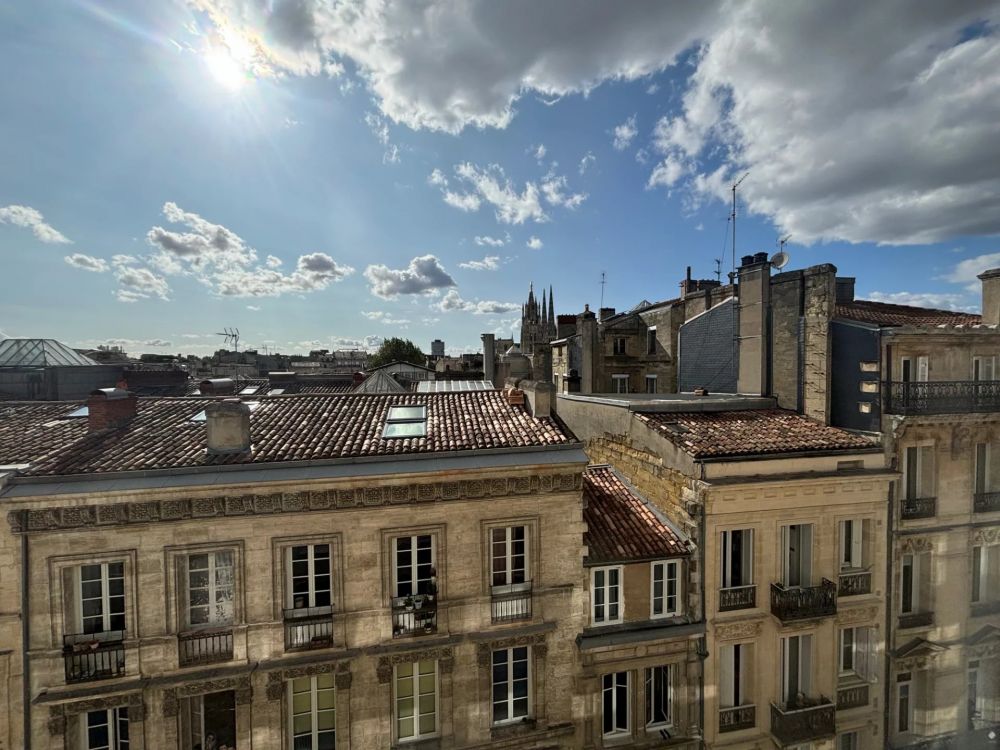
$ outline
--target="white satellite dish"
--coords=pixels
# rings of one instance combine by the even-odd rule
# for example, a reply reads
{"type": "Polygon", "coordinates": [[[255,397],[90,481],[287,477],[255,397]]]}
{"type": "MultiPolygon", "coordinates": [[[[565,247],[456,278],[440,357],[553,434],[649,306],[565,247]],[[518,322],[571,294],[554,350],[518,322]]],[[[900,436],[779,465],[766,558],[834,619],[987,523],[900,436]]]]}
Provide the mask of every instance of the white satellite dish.
{"type": "Polygon", "coordinates": [[[790,258],[789,254],[783,251],[779,251],[770,257],[769,262],[774,269],[782,269],[789,262],[790,258]]]}

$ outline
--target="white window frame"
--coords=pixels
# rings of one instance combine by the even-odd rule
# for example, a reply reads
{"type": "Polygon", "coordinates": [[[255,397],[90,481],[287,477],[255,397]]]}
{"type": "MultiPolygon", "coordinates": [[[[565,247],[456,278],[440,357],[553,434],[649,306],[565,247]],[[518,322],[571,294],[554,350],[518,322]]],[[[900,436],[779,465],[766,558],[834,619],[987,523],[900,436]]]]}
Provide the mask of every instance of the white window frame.
{"type": "Polygon", "coordinates": [[[632,686],[631,671],[620,671],[602,675],[601,710],[602,736],[606,738],[622,737],[631,735],[631,716],[632,686]],[[604,705],[604,700],[607,693],[611,694],[612,714],[612,731],[604,731],[605,716],[604,705]],[[626,699],[624,708],[619,706],[618,695],[618,688],[622,686],[620,680],[623,675],[626,699]],[[624,718],[624,726],[619,726],[621,718],[624,718]]]}
{"type": "Polygon", "coordinates": [[[624,617],[624,599],[622,595],[623,583],[623,566],[604,566],[592,568],[591,573],[591,621],[594,626],[622,623],[624,617]],[[616,596],[613,603],[618,605],[618,618],[610,619],[609,613],[612,602],[609,597],[609,593],[614,590],[616,596]],[[602,604],[598,603],[597,590],[603,591],[602,604]],[[610,574],[615,573],[616,582],[613,586],[610,582],[610,574]],[[597,581],[599,573],[603,575],[603,583],[599,586],[597,581]],[[602,613],[602,619],[598,619],[598,610],[602,613]]]}
{"type": "Polygon", "coordinates": [[[901,497],[905,500],[915,500],[933,496],[933,485],[930,492],[925,492],[925,486],[933,481],[934,462],[935,458],[933,446],[928,444],[919,444],[904,447],[902,454],[903,458],[902,477],[902,488],[901,497]],[[915,478],[913,485],[915,494],[911,497],[909,491],[911,473],[915,478]],[[915,455],[914,468],[910,468],[910,455],[915,455]],[[924,460],[925,450],[930,456],[930,462],[924,460]]]}
{"type": "Polygon", "coordinates": [[[613,393],[619,394],[628,393],[630,375],[626,374],[617,373],[611,375],[614,387],[613,393]]]}
{"type": "Polygon", "coordinates": [[[910,672],[897,675],[896,686],[896,732],[901,733],[913,733],[915,704],[915,683],[910,672]],[[906,702],[905,714],[903,709],[904,693],[906,702]]]}
{"type": "Polygon", "coordinates": [[[916,356],[907,356],[901,357],[900,364],[900,379],[904,382],[927,382],[929,375],[929,361],[927,355],[920,355],[916,356]],[[904,379],[903,376],[906,368],[905,363],[909,363],[909,380],[904,379]]]}
{"type": "Polygon", "coordinates": [[[651,326],[647,328],[646,343],[646,353],[648,357],[656,354],[657,341],[656,336],[657,326],[651,326]],[[650,347],[650,343],[652,343],[652,347],[650,347]]]}
{"type": "Polygon", "coordinates": [[[320,714],[329,713],[333,715],[333,730],[323,730],[324,733],[332,732],[336,747],[336,703],[337,697],[333,675],[329,674],[308,676],[286,680],[287,709],[287,733],[289,750],[295,750],[295,740],[303,735],[297,735],[295,731],[295,718],[307,714],[310,718],[310,728],[309,732],[310,744],[314,749],[319,747],[320,732],[319,723],[320,714]],[[295,695],[309,694],[309,712],[295,712],[295,695]],[[327,709],[319,709],[318,704],[321,691],[333,695],[333,708],[327,709]],[[295,683],[306,682],[309,689],[295,692],[295,683]],[[329,681],[329,687],[319,685],[320,679],[329,681]]]}
{"type": "Polygon", "coordinates": [[[656,731],[673,726],[674,674],[673,664],[646,667],[644,674],[645,680],[645,727],[647,731],[656,731]],[[654,705],[666,705],[666,720],[654,721],[650,713],[654,705]],[[666,670],[666,689],[665,704],[662,702],[664,698],[661,693],[662,685],[654,678],[659,670],[666,670]]]}
{"type": "Polygon", "coordinates": [[[236,619],[237,582],[236,577],[236,555],[233,549],[221,549],[186,553],[184,559],[184,617],[185,625],[191,629],[219,627],[234,624],[236,619]],[[191,571],[192,558],[205,556],[207,560],[207,579],[208,604],[202,605],[193,605],[192,600],[191,571]],[[219,594],[230,588],[230,596],[228,600],[229,614],[225,619],[213,619],[217,613],[217,605],[227,603],[225,599],[219,600],[219,594]],[[192,610],[202,607],[207,608],[207,622],[192,623],[192,610]],[[228,567],[230,569],[231,579],[228,585],[218,583],[218,572],[228,567]],[[219,557],[228,556],[229,564],[219,564],[219,557]]]}
{"type": "Polygon", "coordinates": [[[721,562],[722,572],[721,585],[722,589],[737,588],[754,585],[754,528],[742,528],[721,531],[721,562]],[[743,542],[748,542],[749,550],[742,553],[741,568],[745,567],[742,562],[749,562],[749,570],[745,571],[747,581],[735,584],[732,580],[732,571],[733,537],[734,533],[739,533],[743,542]]]}
{"type": "Polygon", "coordinates": [[[123,750],[129,746],[131,738],[128,723],[128,706],[120,706],[112,708],[90,711],[80,714],[80,747],[84,750],[123,750]],[[104,724],[98,726],[107,726],[108,732],[108,744],[91,744],[89,736],[90,720],[91,716],[96,717],[101,714],[104,719],[104,724]],[[126,737],[122,737],[122,728],[124,724],[126,737]]]}
{"type": "Polygon", "coordinates": [[[126,616],[126,599],[125,560],[115,560],[104,562],[85,563],[74,568],[73,572],[75,595],[75,616],[81,633],[96,634],[120,630],[125,631],[127,623],[126,616]],[[99,581],[101,590],[100,597],[87,597],[86,601],[100,601],[100,614],[84,615],[83,570],[89,567],[99,567],[100,578],[87,579],[89,583],[99,581]],[[121,580],[122,594],[112,596],[110,592],[111,580],[121,580]],[[100,619],[101,625],[99,630],[87,630],[87,621],[100,619]],[[121,575],[112,576],[109,568],[113,565],[121,567],[121,575]],[[112,619],[117,616],[121,618],[121,628],[112,627],[112,619]],[[112,611],[112,605],[120,602],[121,612],[112,611]]]}
{"type": "Polygon", "coordinates": [[[972,380],[978,382],[992,381],[996,379],[996,357],[992,355],[977,355],[972,357],[972,380]]]}
{"type": "Polygon", "coordinates": [[[400,743],[417,741],[440,735],[440,673],[438,660],[426,660],[405,664],[399,664],[393,667],[393,720],[394,734],[400,743]],[[434,691],[434,730],[423,734],[420,729],[420,717],[426,715],[420,713],[419,699],[421,695],[419,688],[420,664],[433,663],[434,691]],[[412,716],[414,734],[403,737],[400,732],[400,724],[402,720],[399,713],[400,698],[398,692],[401,679],[412,680],[413,711],[412,716]],[[399,677],[399,669],[403,666],[408,666],[412,668],[412,674],[404,678],[399,677]]]}
{"type": "Polygon", "coordinates": [[[509,586],[515,589],[519,587],[527,587],[531,584],[530,565],[530,530],[528,525],[523,523],[506,526],[493,526],[488,529],[490,580],[490,586],[509,586]],[[501,557],[504,561],[504,571],[497,571],[495,564],[501,557]],[[519,541],[523,547],[520,555],[514,553],[515,544],[519,541]],[[522,529],[522,540],[515,539],[515,529],[522,529]],[[522,557],[522,562],[519,568],[515,566],[516,557],[522,557]],[[503,539],[495,539],[497,532],[503,532],[503,539]],[[521,571],[520,581],[515,581],[517,571],[521,571]],[[502,575],[504,580],[498,582],[497,575],[502,575]],[[499,546],[501,554],[497,555],[499,546]]]}
{"type": "Polygon", "coordinates": [[[618,356],[627,355],[627,337],[623,336],[615,336],[613,339],[613,355],[618,356]],[[619,348],[619,341],[621,345],[619,348]]]}
{"type": "Polygon", "coordinates": [[[852,731],[843,732],[837,735],[837,750],[860,750],[860,736],[858,730],[850,730],[852,731]]]}
{"type": "Polygon", "coordinates": [[[650,563],[650,618],[655,619],[679,616],[682,608],[682,560],[663,560],[650,563]],[[670,598],[670,583],[672,579],[673,585],[674,606],[672,608],[668,606],[670,598]],[[659,571],[661,588],[659,597],[656,593],[657,575],[659,571]],[[659,613],[657,611],[659,601],[659,613]]]}
{"type": "Polygon", "coordinates": [[[436,534],[430,533],[407,535],[405,534],[393,536],[391,542],[392,564],[392,584],[395,597],[414,596],[424,593],[431,593],[436,586],[437,548],[436,534]],[[431,561],[430,566],[432,573],[426,578],[419,577],[419,568],[417,557],[419,541],[423,537],[428,537],[430,541],[431,561]],[[398,542],[403,539],[409,539],[411,543],[410,579],[405,582],[400,576],[399,553],[398,542]],[[410,593],[400,593],[400,586],[404,583],[410,584],[411,589],[410,593]],[[420,592],[420,586],[422,582],[427,584],[428,592],[420,592]]]}
{"type": "Polygon", "coordinates": [[[657,386],[658,378],[656,374],[646,374],[645,377],[645,386],[647,394],[653,394],[657,393],[657,386]],[[652,391],[650,388],[652,385],[652,391]]]}
{"type": "Polygon", "coordinates": [[[492,725],[499,726],[524,720],[530,718],[533,714],[533,689],[532,650],[530,646],[516,646],[508,648],[492,650],[491,655],[491,712],[490,717],[492,725]],[[526,682],[526,708],[524,714],[514,715],[516,699],[514,693],[514,683],[520,681],[514,678],[514,661],[524,661],[526,665],[526,677],[522,679],[526,682]],[[506,688],[506,698],[499,702],[496,697],[496,689],[499,684],[504,684],[506,688]],[[505,719],[495,719],[496,706],[500,704],[504,705],[505,719]],[[500,651],[506,653],[506,665],[500,665],[496,664],[496,655],[500,651]],[[505,666],[503,682],[496,682],[497,671],[500,666],[505,666]],[[524,652],[524,658],[515,660],[516,652],[524,652]]]}
{"type": "Polygon", "coordinates": [[[333,545],[327,542],[288,545],[285,549],[286,561],[286,609],[294,609],[324,607],[333,608],[333,545]],[[317,575],[323,575],[316,573],[317,548],[325,547],[327,551],[328,573],[328,589],[320,589],[317,585],[317,575]],[[306,564],[307,572],[305,576],[295,576],[294,563],[303,561],[294,559],[295,550],[306,548],[306,564]],[[306,600],[302,607],[296,607],[295,598],[303,595],[294,593],[294,581],[300,578],[305,578],[309,589],[304,593],[306,600]],[[329,604],[318,604],[317,599],[323,593],[327,594],[329,604]]]}
{"type": "Polygon", "coordinates": [[[838,673],[841,678],[853,678],[862,680],[866,682],[874,682],[876,673],[875,658],[875,651],[877,647],[875,631],[871,626],[853,626],[840,629],[838,633],[838,673]],[[849,653],[849,663],[844,660],[849,653]]]}
{"type": "Polygon", "coordinates": [[[981,687],[980,682],[982,675],[980,662],[978,659],[968,661],[966,689],[967,687],[967,697],[966,704],[973,707],[973,711],[981,717],[986,704],[986,696],[985,692],[981,687]]]}
{"type": "Polygon", "coordinates": [[[813,687],[813,634],[801,634],[781,637],[780,642],[779,676],[780,696],[782,702],[788,704],[800,693],[810,698],[813,687]],[[798,688],[793,694],[791,691],[792,685],[793,650],[796,669],[794,686],[798,688]]]}
{"type": "Polygon", "coordinates": [[[781,582],[787,588],[806,588],[812,585],[815,531],[815,523],[796,523],[781,525],[781,582]],[[799,529],[797,533],[797,547],[798,567],[797,574],[798,582],[792,583],[792,527],[799,529]]]}
{"type": "Polygon", "coordinates": [[[864,531],[865,523],[864,519],[852,518],[840,520],[838,524],[838,562],[840,571],[855,570],[861,570],[865,569],[864,540],[864,531]]]}
{"type": "Polygon", "coordinates": [[[988,442],[976,442],[974,450],[974,468],[973,483],[974,493],[988,493],[992,491],[990,472],[991,456],[991,444],[988,442]],[[980,487],[980,474],[982,474],[982,484],[980,487]]]}
{"type": "Polygon", "coordinates": [[[752,685],[748,685],[748,674],[753,667],[749,662],[753,649],[752,644],[746,643],[720,645],[719,674],[720,708],[735,708],[740,706],[753,705],[753,701],[747,701],[752,685]]]}

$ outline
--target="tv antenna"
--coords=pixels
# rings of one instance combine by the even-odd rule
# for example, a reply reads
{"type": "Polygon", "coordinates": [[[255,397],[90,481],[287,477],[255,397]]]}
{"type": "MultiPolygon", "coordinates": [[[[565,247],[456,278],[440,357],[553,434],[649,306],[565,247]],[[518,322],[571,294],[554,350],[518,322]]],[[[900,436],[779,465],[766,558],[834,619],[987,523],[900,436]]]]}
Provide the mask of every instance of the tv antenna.
{"type": "Polygon", "coordinates": [[[731,186],[732,194],[732,211],[730,216],[732,223],[732,251],[733,271],[735,274],[736,266],[736,228],[737,206],[737,189],[742,182],[749,176],[750,172],[748,171],[731,186]]]}
{"type": "Polygon", "coordinates": [[[218,332],[215,334],[223,337],[226,344],[232,344],[234,351],[238,352],[238,347],[240,336],[238,328],[224,328],[222,332],[218,332]]]}
{"type": "Polygon", "coordinates": [[[783,237],[781,237],[777,240],[778,250],[780,252],[784,252],[785,246],[792,235],[788,234],[783,237]]]}
{"type": "Polygon", "coordinates": [[[603,308],[604,293],[605,289],[606,281],[606,273],[602,270],[601,277],[601,282],[600,280],[601,289],[600,308],[603,308]]]}
{"type": "Polygon", "coordinates": [[[714,260],[716,267],[714,273],[718,279],[716,280],[721,282],[721,265],[724,259],[720,258],[716,258],[714,260]]]}

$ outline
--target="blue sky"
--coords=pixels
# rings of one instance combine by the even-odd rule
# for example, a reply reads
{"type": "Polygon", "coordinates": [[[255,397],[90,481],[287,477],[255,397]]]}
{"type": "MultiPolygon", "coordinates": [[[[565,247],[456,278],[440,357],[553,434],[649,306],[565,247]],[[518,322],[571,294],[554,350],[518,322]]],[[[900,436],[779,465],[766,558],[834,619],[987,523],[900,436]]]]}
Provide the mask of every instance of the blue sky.
{"type": "Polygon", "coordinates": [[[834,1],[787,6],[765,2],[701,4],[566,2],[352,4],[318,0],[199,0],[155,3],[54,1],[6,3],[0,11],[0,66],[4,115],[0,120],[0,332],[9,336],[53,337],[81,347],[115,340],[131,351],[209,353],[221,344],[213,332],[237,325],[247,346],[267,344],[287,352],[376,343],[379,337],[403,334],[427,349],[434,337],[456,350],[476,349],[481,331],[510,332],[530,282],[555,288],[558,313],[598,306],[601,271],[607,272],[606,304],[620,308],[674,296],[686,265],[708,278],[722,254],[731,266],[726,186],[745,171],[736,251],[774,251],[777,237],[790,233],[791,269],[826,261],[858,279],[859,296],[961,309],[977,309],[974,273],[1000,263],[1000,34],[995,3],[950,3],[917,10],[901,0],[847,13],[834,1]]]}

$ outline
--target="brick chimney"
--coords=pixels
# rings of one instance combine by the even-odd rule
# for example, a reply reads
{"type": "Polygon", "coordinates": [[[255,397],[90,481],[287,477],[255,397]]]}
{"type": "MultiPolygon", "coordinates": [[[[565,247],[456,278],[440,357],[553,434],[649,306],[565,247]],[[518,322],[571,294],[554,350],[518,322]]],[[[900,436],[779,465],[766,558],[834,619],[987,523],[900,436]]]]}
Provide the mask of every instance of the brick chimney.
{"type": "Polygon", "coordinates": [[[982,300],[982,323],[988,325],[1000,325],[1000,268],[983,271],[977,278],[981,280],[982,300]]]}
{"type": "Polygon", "coordinates": [[[232,454],[250,451],[250,407],[238,399],[227,399],[208,403],[205,408],[206,422],[207,452],[211,454],[232,454]]]}
{"type": "Polygon", "coordinates": [[[113,428],[118,428],[125,425],[136,416],[137,406],[137,397],[132,393],[126,390],[117,388],[107,388],[93,391],[88,398],[88,430],[92,432],[113,428]]]}

